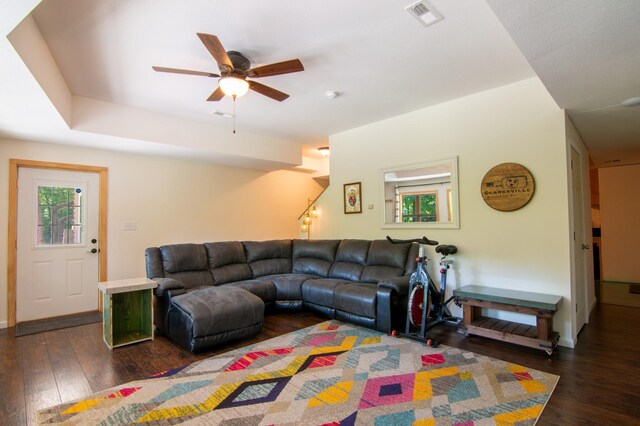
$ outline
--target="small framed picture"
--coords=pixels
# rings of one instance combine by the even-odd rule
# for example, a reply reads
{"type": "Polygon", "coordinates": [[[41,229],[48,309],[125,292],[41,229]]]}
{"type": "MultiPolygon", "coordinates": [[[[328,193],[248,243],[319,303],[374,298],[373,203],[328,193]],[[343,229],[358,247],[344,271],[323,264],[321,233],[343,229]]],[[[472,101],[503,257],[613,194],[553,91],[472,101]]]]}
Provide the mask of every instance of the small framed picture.
{"type": "Polygon", "coordinates": [[[350,183],[344,184],[344,214],[362,213],[362,197],[361,182],[350,183]]]}

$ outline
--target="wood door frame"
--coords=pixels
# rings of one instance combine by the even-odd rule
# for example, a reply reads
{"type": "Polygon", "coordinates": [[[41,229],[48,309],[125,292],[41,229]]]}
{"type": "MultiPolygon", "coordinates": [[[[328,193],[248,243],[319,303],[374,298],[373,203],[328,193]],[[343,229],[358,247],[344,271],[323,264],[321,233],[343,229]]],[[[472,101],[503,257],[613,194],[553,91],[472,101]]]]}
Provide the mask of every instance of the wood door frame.
{"type": "MultiPolygon", "coordinates": [[[[18,159],[9,159],[9,189],[8,212],[7,285],[7,295],[8,327],[13,327],[16,323],[17,294],[16,289],[17,281],[17,204],[18,182],[18,169],[21,167],[97,173],[99,177],[99,207],[98,238],[100,243],[99,258],[99,281],[107,281],[107,200],[108,178],[108,168],[104,167],[39,161],[18,159]]],[[[98,293],[99,307],[101,308],[100,298],[98,293]]]]}

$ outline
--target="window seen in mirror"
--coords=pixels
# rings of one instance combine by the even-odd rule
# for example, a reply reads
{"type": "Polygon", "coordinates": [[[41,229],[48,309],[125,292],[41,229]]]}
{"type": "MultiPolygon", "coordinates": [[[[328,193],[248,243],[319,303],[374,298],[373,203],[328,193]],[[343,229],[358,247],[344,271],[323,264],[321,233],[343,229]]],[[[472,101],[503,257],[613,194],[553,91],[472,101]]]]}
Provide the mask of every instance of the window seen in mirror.
{"type": "Polygon", "coordinates": [[[401,195],[401,201],[402,211],[401,222],[438,222],[438,201],[437,192],[433,191],[429,192],[406,194],[401,195]]]}
{"type": "Polygon", "coordinates": [[[393,167],[381,171],[384,208],[382,212],[383,218],[383,227],[390,227],[459,228],[457,157],[418,164],[393,167]]]}

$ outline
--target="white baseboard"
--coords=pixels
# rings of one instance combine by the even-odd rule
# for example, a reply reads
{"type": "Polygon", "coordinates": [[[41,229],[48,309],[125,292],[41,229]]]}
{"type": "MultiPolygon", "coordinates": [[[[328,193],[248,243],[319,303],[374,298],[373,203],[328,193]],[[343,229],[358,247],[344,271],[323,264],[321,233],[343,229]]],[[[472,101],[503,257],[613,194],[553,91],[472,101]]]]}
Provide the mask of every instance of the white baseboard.
{"type": "Polygon", "coordinates": [[[7,328],[7,321],[0,321],[0,329],[4,329],[7,328]]]}
{"type": "Polygon", "coordinates": [[[575,348],[575,343],[572,339],[566,338],[560,338],[558,344],[560,346],[571,348],[575,348]]]}

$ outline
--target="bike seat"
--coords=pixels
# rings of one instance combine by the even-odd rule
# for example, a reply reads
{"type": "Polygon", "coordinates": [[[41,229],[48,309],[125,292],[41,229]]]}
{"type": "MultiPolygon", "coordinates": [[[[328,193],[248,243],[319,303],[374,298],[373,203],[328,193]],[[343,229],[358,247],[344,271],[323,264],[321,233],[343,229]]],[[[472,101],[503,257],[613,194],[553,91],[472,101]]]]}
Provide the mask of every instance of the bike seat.
{"type": "Polygon", "coordinates": [[[441,254],[445,256],[451,255],[457,253],[458,250],[456,246],[452,245],[438,245],[435,249],[436,252],[441,254]]]}

